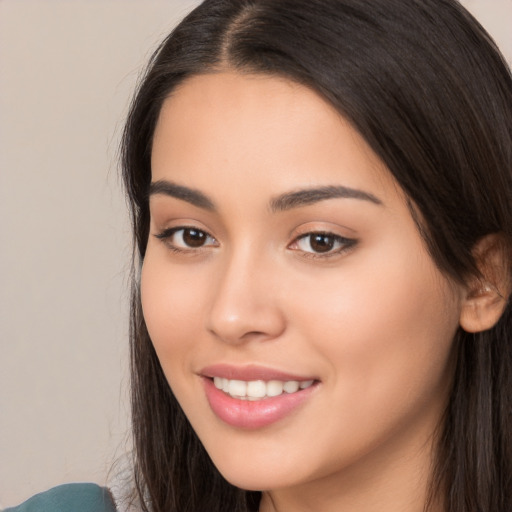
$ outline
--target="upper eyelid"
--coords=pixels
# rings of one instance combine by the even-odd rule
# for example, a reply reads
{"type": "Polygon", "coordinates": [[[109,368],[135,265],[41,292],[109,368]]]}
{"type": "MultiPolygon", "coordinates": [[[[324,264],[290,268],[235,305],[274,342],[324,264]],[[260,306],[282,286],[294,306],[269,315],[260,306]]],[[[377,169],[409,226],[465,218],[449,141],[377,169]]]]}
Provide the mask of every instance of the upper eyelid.
{"type": "Polygon", "coordinates": [[[171,234],[181,230],[192,229],[200,231],[213,238],[215,238],[208,229],[199,226],[191,221],[188,223],[182,223],[172,226],[161,228],[156,227],[152,228],[152,231],[156,231],[155,236],[160,236],[166,234],[171,234]]]}
{"type": "Polygon", "coordinates": [[[165,238],[171,236],[180,231],[183,231],[189,229],[199,231],[203,233],[213,240],[217,239],[208,231],[199,227],[191,225],[182,225],[180,226],[166,228],[154,234],[155,237],[160,238],[165,238]]]}
{"type": "Polygon", "coordinates": [[[302,237],[305,237],[309,235],[318,234],[335,237],[346,240],[356,240],[357,238],[356,232],[352,229],[345,226],[339,226],[339,225],[326,227],[318,226],[311,226],[307,224],[314,224],[312,223],[306,223],[306,225],[302,225],[294,229],[289,233],[289,237],[294,241],[302,237]],[[350,234],[344,234],[347,230],[350,234]]]}
{"type": "Polygon", "coordinates": [[[322,231],[309,231],[303,234],[297,235],[292,241],[289,245],[290,246],[298,241],[313,235],[317,235],[328,236],[334,238],[334,239],[343,243],[350,243],[352,244],[357,242],[357,239],[353,238],[346,237],[332,232],[326,231],[322,231]]]}
{"type": "Polygon", "coordinates": [[[306,232],[296,235],[295,239],[298,239],[312,235],[320,235],[331,236],[337,238],[345,239],[349,239],[349,237],[344,236],[328,230],[324,230],[318,229],[320,230],[310,230],[306,232]]]}

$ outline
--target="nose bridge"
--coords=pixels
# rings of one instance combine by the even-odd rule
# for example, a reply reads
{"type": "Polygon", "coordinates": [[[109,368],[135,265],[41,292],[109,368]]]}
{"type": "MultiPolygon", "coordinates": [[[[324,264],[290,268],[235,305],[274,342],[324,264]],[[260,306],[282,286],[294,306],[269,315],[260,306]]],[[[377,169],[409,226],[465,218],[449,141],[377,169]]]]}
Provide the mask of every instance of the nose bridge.
{"type": "Polygon", "coordinates": [[[213,293],[207,328],[225,342],[234,343],[256,338],[263,339],[275,338],[284,330],[285,322],[275,294],[275,283],[273,277],[275,273],[271,260],[252,250],[250,244],[246,244],[241,247],[226,254],[219,268],[219,273],[213,293]]]}

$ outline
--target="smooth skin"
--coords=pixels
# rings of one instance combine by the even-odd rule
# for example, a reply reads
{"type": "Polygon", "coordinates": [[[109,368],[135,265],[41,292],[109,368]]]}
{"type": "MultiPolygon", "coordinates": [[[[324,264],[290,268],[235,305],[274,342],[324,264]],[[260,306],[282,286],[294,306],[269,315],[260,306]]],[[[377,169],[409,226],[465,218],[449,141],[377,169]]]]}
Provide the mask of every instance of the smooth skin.
{"type": "Polygon", "coordinates": [[[425,501],[432,456],[432,440],[447,400],[453,368],[451,355],[452,341],[468,299],[468,290],[442,275],[427,252],[401,191],[388,170],[349,123],[313,91],[281,78],[225,71],[189,78],[165,101],[156,129],[152,152],[152,183],[170,183],[199,194],[173,196],[155,188],[150,198],[151,228],[141,279],[143,310],[149,333],[171,388],[216,466],[229,482],[246,489],[263,490],[261,511],[421,512],[425,501]],[[212,411],[205,396],[201,368],[220,363],[241,366],[254,364],[318,380],[308,400],[283,419],[260,429],[235,428],[223,422],[212,411]],[[357,191],[354,197],[319,198],[276,206],[276,198],[294,192],[325,187],[344,187],[357,191]]]}

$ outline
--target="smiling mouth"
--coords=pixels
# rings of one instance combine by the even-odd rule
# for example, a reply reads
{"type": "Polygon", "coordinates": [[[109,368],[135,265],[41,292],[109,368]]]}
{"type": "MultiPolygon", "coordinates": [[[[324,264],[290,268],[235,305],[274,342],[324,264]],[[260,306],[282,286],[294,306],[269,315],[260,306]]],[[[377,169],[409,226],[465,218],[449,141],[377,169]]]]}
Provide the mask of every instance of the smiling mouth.
{"type": "Polygon", "coordinates": [[[279,396],[283,394],[292,394],[310,387],[314,384],[315,380],[308,380],[304,381],[292,380],[285,381],[277,380],[271,380],[267,381],[261,380],[246,381],[219,377],[213,377],[213,382],[215,387],[233,398],[241,400],[256,401],[279,396]]]}

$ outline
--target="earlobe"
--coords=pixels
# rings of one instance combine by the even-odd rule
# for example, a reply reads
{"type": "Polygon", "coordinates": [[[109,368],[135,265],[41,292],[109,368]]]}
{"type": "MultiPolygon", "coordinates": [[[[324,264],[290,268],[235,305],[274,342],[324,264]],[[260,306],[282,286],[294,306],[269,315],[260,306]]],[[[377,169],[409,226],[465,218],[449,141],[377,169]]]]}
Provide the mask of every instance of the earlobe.
{"type": "Polygon", "coordinates": [[[469,280],[462,306],[460,317],[460,325],[463,330],[474,333],[491,329],[498,322],[506,307],[509,298],[511,286],[510,268],[508,252],[501,236],[497,234],[488,235],[477,242],[473,252],[480,275],[469,280]]]}
{"type": "Polygon", "coordinates": [[[505,309],[507,302],[507,298],[503,296],[495,286],[489,284],[485,284],[479,288],[481,289],[470,292],[464,301],[460,316],[460,325],[464,331],[474,333],[484,331],[492,328],[498,321],[505,309]]]}

